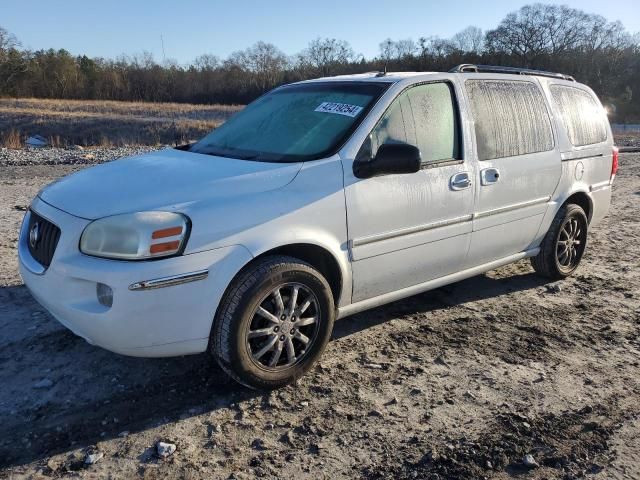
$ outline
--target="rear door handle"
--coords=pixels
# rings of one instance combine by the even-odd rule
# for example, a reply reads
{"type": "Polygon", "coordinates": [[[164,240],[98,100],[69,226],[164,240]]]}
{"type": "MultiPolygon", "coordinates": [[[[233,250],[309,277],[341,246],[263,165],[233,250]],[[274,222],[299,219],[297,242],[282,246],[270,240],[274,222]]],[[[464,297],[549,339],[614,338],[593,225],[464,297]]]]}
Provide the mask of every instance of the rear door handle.
{"type": "Polygon", "coordinates": [[[468,172],[462,172],[456,174],[451,177],[450,184],[452,190],[462,190],[470,187],[472,183],[470,178],[468,172]]]}
{"type": "Polygon", "coordinates": [[[500,171],[496,168],[487,168],[480,171],[481,183],[483,185],[489,185],[498,182],[500,175],[500,171]]]}

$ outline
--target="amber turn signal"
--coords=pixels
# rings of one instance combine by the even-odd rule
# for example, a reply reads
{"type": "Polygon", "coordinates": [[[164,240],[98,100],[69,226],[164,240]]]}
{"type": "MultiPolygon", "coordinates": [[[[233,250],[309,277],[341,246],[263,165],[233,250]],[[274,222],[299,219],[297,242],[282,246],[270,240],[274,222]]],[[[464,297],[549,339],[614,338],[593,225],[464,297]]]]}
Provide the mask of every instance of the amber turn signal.
{"type": "Polygon", "coordinates": [[[183,226],[176,226],[154,231],[152,234],[152,239],[156,239],[170,237],[182,234],[183,230],[183,226]]]}
{"type": "Polygon", "coordinates": [[[155,244],[150,245],[150,254],[164,253],[178,250],[180,245],[180,241],[174,241],[155,244]]]}

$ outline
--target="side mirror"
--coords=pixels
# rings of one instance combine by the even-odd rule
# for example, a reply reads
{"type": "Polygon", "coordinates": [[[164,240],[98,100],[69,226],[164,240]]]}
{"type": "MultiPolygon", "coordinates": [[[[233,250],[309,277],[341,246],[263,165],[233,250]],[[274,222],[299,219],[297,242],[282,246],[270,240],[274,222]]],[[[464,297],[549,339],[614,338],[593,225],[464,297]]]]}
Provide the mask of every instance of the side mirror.
{"type": "Polygon", "coordinates": [[[358,178],[368,178],[381,175],[390,174],[408,174],[418,172],[421,168],[421,155],[419,149],[415,146],[407,144],[383,144],[379,148],[375,157],[370,160],[362,160],[358,159],[354,162],[353,167],[354,175],[358,178]]]}

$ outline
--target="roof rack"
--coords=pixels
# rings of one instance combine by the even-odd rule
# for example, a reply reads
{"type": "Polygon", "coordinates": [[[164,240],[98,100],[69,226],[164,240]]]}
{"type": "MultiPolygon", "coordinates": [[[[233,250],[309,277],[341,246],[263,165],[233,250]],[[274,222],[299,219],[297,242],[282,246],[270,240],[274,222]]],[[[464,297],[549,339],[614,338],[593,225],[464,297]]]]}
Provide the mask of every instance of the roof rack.
{"type": "Polygon", "coordinates": [[[509,67],[486,65],[465,64],[461,64],[449,70],[449,73],[495,73],[527,75],[541,76],[561,79],[575,82],[575,80],[572,76],[560,73],[551,72],[517,67],[509,67]]]}

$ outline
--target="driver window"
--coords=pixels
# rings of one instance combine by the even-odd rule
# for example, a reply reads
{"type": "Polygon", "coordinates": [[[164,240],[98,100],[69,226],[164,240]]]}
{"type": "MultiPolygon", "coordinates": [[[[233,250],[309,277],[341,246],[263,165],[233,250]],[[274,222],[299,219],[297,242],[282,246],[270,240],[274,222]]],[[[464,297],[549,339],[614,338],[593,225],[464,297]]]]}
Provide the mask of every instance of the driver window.
{"type": "Polygon", "coordinates": [[[375,156],[379,147],[386,143],[410,143],[415,145],[415,136],[408,96],[406,92],[395,99],[386,111],[361,148],[358,157],[364,160],[370,160],[375,156]]]}

